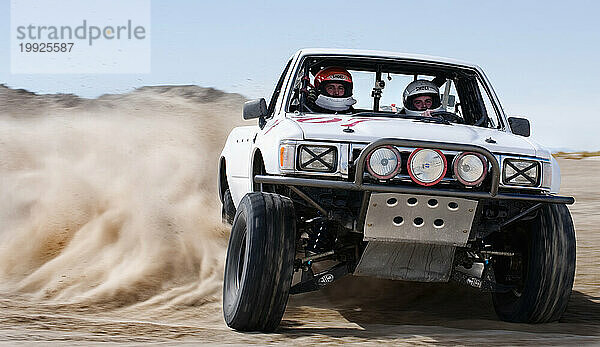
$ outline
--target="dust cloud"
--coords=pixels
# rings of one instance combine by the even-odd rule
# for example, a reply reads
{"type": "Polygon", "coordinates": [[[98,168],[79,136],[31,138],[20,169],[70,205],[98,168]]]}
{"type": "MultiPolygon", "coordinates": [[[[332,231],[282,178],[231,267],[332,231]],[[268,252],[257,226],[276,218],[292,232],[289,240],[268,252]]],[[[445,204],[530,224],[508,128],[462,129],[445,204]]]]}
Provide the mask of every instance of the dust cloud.
{"type": "Polygon", "coordinates": [[[220,300],[223,262],[228,230],[220,223],[220,206],[216,190],[217,159],[227,134],[240,117],[242,96],[191,86],[178,87],[146,87],[122,96],[108,95],[95,100],[80,99],[73,96],[39,96],[2,87],[0,105],[0,290],[25,294],[33,299],[72,303],[94,303],[106,306],[125,306],[151,299],[169,305],[197,305],[203,302],[220,300]]]}

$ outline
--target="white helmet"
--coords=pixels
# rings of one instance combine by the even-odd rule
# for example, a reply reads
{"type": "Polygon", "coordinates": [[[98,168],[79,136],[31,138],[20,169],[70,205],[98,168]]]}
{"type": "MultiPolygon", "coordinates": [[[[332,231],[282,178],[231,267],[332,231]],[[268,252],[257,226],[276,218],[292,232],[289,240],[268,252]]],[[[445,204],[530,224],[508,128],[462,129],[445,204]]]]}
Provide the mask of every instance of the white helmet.
{"type": "Polygon", "coordinates": [[[430,109],[428,110],[435,111],[443,110],[441,103],[439,92],[439,88],[435,84],[430,81],[424,80],[415,80],[409,84],[405,89],[403,96],[403,102],[406,114],[409,115],[419,115],[425,111],[423,110],[418,110],[414,107],[413,102],[415,97],[427,95],[433,97],[433,103],[430,109]]]}

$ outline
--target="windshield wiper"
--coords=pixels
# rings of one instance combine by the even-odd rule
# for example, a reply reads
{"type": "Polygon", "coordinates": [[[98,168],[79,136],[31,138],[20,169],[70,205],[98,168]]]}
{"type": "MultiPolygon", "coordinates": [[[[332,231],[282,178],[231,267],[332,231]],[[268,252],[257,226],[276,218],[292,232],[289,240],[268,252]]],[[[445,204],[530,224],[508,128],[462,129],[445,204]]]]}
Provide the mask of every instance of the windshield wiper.
{"type": "Polygon", "coordinates": [[[351,115],[352,117],[359,116],[384,117],[394,118],[411,119],[422,122],[435,123],[449,125],[452,123],[441,117],[434,116],[430,117],[421,116],[417,115],[409,115],[397,113],[393,113],[370,111],[359,112],[351,115]]]}
{"type": "Polygon", "coordinates": [[[367,111],[363,111],[357,113],[351,114],[352,117],[359,116],[363,116],[382,117],[386,117],[397,118],[399,114],[385,112],[367,111]]]}

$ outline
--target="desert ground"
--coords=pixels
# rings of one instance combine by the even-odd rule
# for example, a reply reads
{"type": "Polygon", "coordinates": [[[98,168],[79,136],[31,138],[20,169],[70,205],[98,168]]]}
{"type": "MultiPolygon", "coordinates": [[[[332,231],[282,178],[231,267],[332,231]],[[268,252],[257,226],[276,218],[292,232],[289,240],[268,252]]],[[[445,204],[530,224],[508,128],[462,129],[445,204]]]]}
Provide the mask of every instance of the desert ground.
{"type": "Polygon", "coordinates": [[[516,324],[497,321],[489,294],[451,284],[420,284],[347,277],[320,291],[291,297],[279,331],[269,334],[235,332],[226,327],[221,314],[221,285],[228,230],[220,221],[220,205],[216,192],[216,161],[230,129],[244,123],[241,119],[242,96],[196,86],[146,87],[124,94],[85,99],[72,95],[40,95],[0,86],[0,287],[0,344],[87,345],[106,343],[123,344],[291,344],[324,343],[483,345],[576,345],[600,343],[600,272],[596,255],[600,250],[600,178],[600,156],[566,155],[559,157],[562,174],[562,194],[575,196],[577,202],[570,208],[575,222],[577,237],[577,266],[575,283],[569,306],[560,322],[538,325],[516,324]]]}

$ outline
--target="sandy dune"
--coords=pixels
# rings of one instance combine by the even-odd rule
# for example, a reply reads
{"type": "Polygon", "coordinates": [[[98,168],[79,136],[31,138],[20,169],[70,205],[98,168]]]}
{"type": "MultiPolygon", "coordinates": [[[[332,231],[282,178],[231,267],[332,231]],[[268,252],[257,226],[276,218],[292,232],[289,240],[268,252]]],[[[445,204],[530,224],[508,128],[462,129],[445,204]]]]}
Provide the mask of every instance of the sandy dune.
{"type": "Polygon", "coordinates": [[[0,217],[0,343],[10,345],[20,342],[87,345],[91,342],[193,344],[208,342],[218,344],[348,342],[370,343],[519,345],[524,344],[600,344],[600,275],[595,254],[600,248],[600,237],[596,231],[600,222],[599,159],[560,159],[563,176],[563,194],[573,194],[578,201],[571,209],[577,229],[578,248],[575,287],[568,309],[561,322],[542,325],[510,324],[496,320],[489,295],[454,285],[417,284],[349,277],[320,292],[291,297],[280,331],[273,334],[241,334],[226,328],[220,309],[222,267],[228,231],[220,223],[218,198],[216,194],[216,159],[230,129],[242,123],[240,113],[243,97],[193,86],[173,87],[145,87],[125,95],[108,95],[92,100],[66,95],[41,96],[0,86],[0,217]]]}

